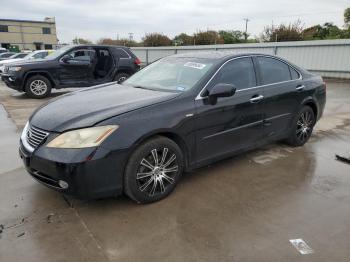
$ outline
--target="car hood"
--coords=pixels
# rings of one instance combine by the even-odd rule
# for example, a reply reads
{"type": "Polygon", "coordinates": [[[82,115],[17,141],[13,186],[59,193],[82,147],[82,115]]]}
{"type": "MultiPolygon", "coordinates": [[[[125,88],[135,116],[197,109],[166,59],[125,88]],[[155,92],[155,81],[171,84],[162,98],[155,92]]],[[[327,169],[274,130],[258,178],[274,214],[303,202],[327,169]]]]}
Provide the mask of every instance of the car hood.
{"type": "Polygon", "coordinates": [[[21,59],[18,61],[13,61],[15,62],[11,63],[11,66],[24,66],[28,65],[39,64],[44,63],[49,61],[51,60],[43,59],[21,59]]]}
{"type": "Polygon", "coordinates": [[[180,93],[175,93],[136,88],[113,83],[106,85],[98,86],[71,93],[50,101],[39,108],[34,112],[29,121],[34,126],[47,131],[56,132],[62,132],[68,130],[92,126],[101,121],[121,114],[157,103],[166,101],[176,97],[180,93]]]}
{"type": "Polygon", "coordinates": [[[0,66],[2,64],[6,64],[16,62],[22,60],[21,58],[15,58],[13,59],[9,59],[0,61],[0,66]]]}

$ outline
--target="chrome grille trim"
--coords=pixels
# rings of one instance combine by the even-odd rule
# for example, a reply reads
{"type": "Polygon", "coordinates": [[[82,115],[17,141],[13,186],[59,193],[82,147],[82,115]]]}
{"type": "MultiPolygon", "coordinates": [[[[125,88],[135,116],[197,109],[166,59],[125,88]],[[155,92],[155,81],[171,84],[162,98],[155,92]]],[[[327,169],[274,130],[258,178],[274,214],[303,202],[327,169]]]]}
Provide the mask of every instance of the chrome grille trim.
{"type": "Polygon", "coordinates": [[[39,145],[43,143],[49,134],[49,133],[45,131],[30,125],[26,133],[26,135],[25,137],[27,142],[32,148],[36,149],[39,145]]]}

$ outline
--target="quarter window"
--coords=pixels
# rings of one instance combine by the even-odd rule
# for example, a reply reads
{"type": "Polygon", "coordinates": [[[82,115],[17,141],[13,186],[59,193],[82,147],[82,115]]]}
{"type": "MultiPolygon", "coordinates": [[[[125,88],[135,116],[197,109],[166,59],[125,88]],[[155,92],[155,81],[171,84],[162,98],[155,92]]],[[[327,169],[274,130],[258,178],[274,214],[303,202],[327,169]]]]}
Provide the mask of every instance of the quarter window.
{"type": "Polygon", "coordinates": [[[0,32],[8,32],[8,26],[6,25],[0,25],[0,32]]]}
{"type": "Polygon", "coordinates": [[[299,74],[294,68],[290,67],[290,69],[292,80],[294,80],[299,79],[300,75],[299,74]]]}
{"type": "Polygon", "coordinates": [[[118,57],[123,58],[129,58],[129,55],[126,53],[127,52],[121,49],[116,49],[115,52],[117,53],[118,57]]]}
{"type": "Polygon", "coordinates": [[[289,66],[286,64],[276,59],[268,57],[257,57],[257,60],[259,65],[262,83],[263,85],[281,82],[291,80],[291,74],[289,70],[289,66]]]}
{"type": "Polygon", "coordinates": [[[210,86],[212,87],[218,83],[233,84],[237,89],[237,90],[256,86],[256,79],[255,75],[254,66],[251,58],[238,58],[240,59],[235,59],[225,64],[219,71],[216,75],[213,82],[210,86]]]}

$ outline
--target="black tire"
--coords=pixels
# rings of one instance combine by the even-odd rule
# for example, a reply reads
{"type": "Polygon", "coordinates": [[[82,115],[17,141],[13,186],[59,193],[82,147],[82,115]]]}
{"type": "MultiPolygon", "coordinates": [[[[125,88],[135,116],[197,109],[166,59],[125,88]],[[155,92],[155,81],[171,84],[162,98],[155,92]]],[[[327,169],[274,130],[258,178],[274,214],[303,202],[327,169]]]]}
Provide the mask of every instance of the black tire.
{"type": "Polygon", "coordinates": [[[296,116],[294,120],[293,119],[292,130],[290,136],[286,141],[288,144],[295,147],[304,145],[309,139],[311,136],[314,126],[316,122],[316,118],[314,112],[312,108],[308,106],[303,106],[302,108],[296,116]]]}
{"type": "Polygon", "coordinates": [[[183,153],[177,144],[173,141],[165,137],[159,136],[149,140],[137,147],[130,157],[125,170],[124,179],[124,193],[136,202],[144,204],[158,201],[168,196],[173,191],[183,172],[183,153]],[[166,170],[173,170],[171,171],[165,171],[166,170]]]}
{"type": "Polygon", "coordinates": [[[119,73],[114,77],[114,81],[118,82],[116,83],[121,83],[125,81],[129,76],[130,78],[130,74],[124,73],[119,73]]]}
{"type": "Polygon", "coordinates": [[[39,98],[44,98],[50,95],[52,89],[52,85],[50,81],[45,77],[41,75],[35,75],[31,77],[30,77],[26,80],[25,87],[25,91],[28,96],[32,98],[41,99],[39,98]]]}

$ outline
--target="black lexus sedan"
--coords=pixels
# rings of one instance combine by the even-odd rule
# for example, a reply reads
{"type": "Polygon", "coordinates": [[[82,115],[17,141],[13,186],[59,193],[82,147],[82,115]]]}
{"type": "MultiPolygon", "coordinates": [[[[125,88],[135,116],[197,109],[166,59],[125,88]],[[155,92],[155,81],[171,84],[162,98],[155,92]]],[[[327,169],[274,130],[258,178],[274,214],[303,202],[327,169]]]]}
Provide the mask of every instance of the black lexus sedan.
{"type": "Polygon", "coordinates": [[[321,78],[279,57],[261,54],[247,54],[235,55],[223,52],[203,52],[170,56],[153,63],[132,76],[121,85],[114,83],[105,84],[68,94],[53,100],[37,109],[30,118],[22,133],[20,144],[20,155],[23,160],[27,170],[37,181],[55,190],[82,198],[99,198],[118,195],[124,193],[138,203],[148,203],[162,199],[172,192],[184,172],[268,143],[283,140],[293,146],[302,146],[310,137],[315,123],[322,115],[326,99],[326,86],[321,78]]]}

